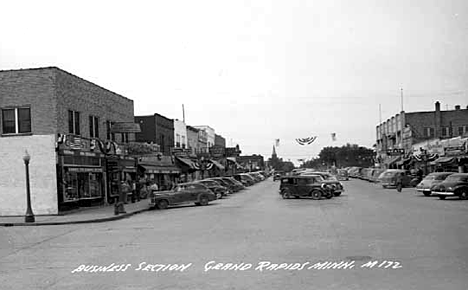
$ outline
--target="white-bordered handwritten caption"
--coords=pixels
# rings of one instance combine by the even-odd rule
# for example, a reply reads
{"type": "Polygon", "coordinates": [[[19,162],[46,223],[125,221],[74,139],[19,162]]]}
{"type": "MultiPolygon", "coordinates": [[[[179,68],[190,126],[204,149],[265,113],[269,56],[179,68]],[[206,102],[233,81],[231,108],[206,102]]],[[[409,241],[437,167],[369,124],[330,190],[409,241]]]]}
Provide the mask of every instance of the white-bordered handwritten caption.
{"type": "Polygon", "coordinates": [[[80,265],[71,271],[72,274],[79,273],[100,273],[133,271],[138,272],[183,272],[187,271],[191,268],[202,268],[203,272],[226,271],[251,271],[260,272],[283,271],[327,270],[373,269],[389,269],[393,270],[402,268],[402,263],[397,261],[377,260],[372,260],[358,263],[353,260],[331,261],[322,261],[313,263],[308,261],[299,263],[276,263],[269,261],[260,261],[256,263],[248,263],[242,262],[238,263],[222,262],[212,260],[201,265],[195,266],[191,263],[167,264],[141,262],[136,264],[126,263],[113,263],[106,265],[80,265]]]}

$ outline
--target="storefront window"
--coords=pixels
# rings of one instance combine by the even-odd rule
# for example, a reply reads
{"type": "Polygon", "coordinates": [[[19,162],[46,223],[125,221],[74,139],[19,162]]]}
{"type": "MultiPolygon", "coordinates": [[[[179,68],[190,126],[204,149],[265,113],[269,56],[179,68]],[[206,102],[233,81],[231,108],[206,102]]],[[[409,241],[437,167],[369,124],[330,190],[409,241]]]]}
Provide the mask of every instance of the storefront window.
{"type": "Polygon", "coordinates": [[[63,201],[66,202],[89,198],[98,198],[102,197],[102,173],[98,172],[77,172],[82,168],[65,168],[64,178],[63,183],[64,188],[63,192],[64,196],[63,201]]]}

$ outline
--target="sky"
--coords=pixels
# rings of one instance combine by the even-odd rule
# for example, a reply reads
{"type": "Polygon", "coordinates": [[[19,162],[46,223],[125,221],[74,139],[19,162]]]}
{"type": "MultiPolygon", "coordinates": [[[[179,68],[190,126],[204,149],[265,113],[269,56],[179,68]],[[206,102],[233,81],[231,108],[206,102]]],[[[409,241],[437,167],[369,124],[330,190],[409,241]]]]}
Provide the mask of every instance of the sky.
{"type": "Polygon", "coordinates": [[[316,156],[324,146],[340,146],[350,143],[372,148],[376,138],[375,128],[381,116],[383,121],[400,112],[401,108],[408,112],[433,110],[435,101],[440,101],[442,109],[468,105],[468,1],[464,0],[340,0],[294,0],[246,1],[242,0],[104,1],[22,1],[0,1],[0,70],[52,66],[58,67],[133,100],[135,115],[161,114],[169,118],[182,119],[182,103],[185,109],[185,120],[188,125],[208,125],[225,138],[228,146],[239,144],[243,154],[259,154],[270,158],[275,139],[281,139],[277,152],[280,157],[298,164],[297,159],[309,159],[316,156]],[[298,145],[294,139],[317,136],[316,141],[306,146],[298,145]],[[331,133],[336,133],[336,141],[332,141],[331,133]]]}

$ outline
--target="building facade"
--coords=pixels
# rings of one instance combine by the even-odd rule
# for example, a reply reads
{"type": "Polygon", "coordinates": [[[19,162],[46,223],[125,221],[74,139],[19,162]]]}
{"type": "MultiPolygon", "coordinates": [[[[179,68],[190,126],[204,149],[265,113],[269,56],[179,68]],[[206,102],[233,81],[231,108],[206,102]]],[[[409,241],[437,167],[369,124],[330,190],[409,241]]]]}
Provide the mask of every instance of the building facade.
{"type": "Polygon", "coordinates": [[[439,140],[453,138],[459,136],[461,137],[468,136],[468,107],[462,110],[461,106],[457,106],[452,110],[448,110],[442,111],[440,103],[436,101],[434,111],[422,112],[401,112],[388,119],[376,127],[376,150],[378,163],[384,167],[389,168],[406,159],[412,154],[414,144],[420,143],[428,140],[437,139],[439,140]]]}
{"type": "Polygon", "coordinates": [[[0,215],[23,215],[26,209],[24,166],[22,158],[26,150],[31,157],[30,166],[30,177],[32,206],[34,214],[57,214],[61,208],[86,203],[104,203],[112,193],[112,180],[115,176],[120,179],[125,169],[129,174],[136,174],[135,161],[125,155],[124,143],[135,141],[134,133],[112,130],[122,124],[133,124],[134,106],[131,100],[60,69],[55,67],[0,71],[0,176],[7,177],[0,180],[0,215]],[[110,164],[117,164],[114,170],[110,170],[110,164]],[[112,156],[113,160],[109,161],[108,156],[112,156]]]}
{"type": "Polygon", "coordinates": [[[187,141],[188,143],[187,128],[186,123],[182,121],[177,119],[174,119],[174,138],[175,142],[174,147],[184,149],[188,148],[188,146],[187,141]]]}
{"type": "Polygon", "coordinates": [[[215,130],[209,126],[205,125],[202,126],[193,126],[196,128],[200,130],[200,131],[204,131],[206,136],[206,143],[207,149],[215,145],[215,130]]]}
{"type": "Polygon", "coordinates": [[[215,135],[214,145],[217,146],[225,148],[226,146],[226,139],[220,135],[216,134],[215,135]]]}
{"type": "Polygon", "coordinates": [[[187,133],[188,147],[192,154],[196,154],[196,152],[199,152],[200,145],[199,142],[199,129],[196,128],[191,126],[188,126],[186,127],[187,133]]]}
{"type": "Polygon", "coordinates": [[[141,129],[141,133],[136,133],[135,137],[137,142],[142,142],[155,143],[159,145],[163,154],[164,155],[170,156],[175,143],[174,140],[174,124],[173,120],[162,115],[156,113],[148,116],[134,116],[135,123],[139,124],[141,129]]]}

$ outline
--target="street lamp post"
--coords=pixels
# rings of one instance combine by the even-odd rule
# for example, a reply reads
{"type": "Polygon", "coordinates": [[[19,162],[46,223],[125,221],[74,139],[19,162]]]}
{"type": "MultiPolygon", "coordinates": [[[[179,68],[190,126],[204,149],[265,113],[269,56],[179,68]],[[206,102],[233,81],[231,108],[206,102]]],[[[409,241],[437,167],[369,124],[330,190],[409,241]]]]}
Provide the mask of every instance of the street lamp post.
{"type": "Polygon", "coordinates": [[[25,151],[25,156],[24,154],[23,160],[25,165],[26,175],[26,183],[27,203],[27,208],[25,216],[25,222],[28,223],[35,222],[35,218],[32,209],[31,204],[30,191],[29,172],[29,163],[31,158],[27,151],[25,151]]]}

